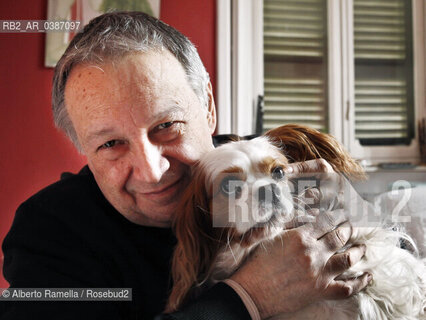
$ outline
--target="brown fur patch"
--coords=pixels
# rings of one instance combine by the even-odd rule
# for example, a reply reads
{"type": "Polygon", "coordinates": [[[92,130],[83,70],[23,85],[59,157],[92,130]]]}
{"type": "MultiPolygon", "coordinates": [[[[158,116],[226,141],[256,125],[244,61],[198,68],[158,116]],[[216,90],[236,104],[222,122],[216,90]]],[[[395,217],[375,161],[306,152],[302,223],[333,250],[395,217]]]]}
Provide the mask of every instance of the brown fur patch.
{"type": "Polygon", "coordinates": [[[327,161],[333,168],[336,172],[343,173],[350,179],[361,180],[365,178],[365,173],[361,166],[356,162],[339,142],[332,136],[328,134],[322,133],[315,129],[305,126],[294,124],[289,124],[271,130],[265,133],[266,136],[278,147],[279,147],[289,160],[291,162],[299,162],[321,158],[327,161]]]}
{"type": "Polygon", "coordinates": [[[284,170],[288,163],[287,158],[283,157],[279,159],[276,159],[272,157],[268,157],[263,160],[257,164],[257,168],[259,172],[264,174],[268,176],[270,176],[273,169],[277,167],[282,167],[284,170]]]}

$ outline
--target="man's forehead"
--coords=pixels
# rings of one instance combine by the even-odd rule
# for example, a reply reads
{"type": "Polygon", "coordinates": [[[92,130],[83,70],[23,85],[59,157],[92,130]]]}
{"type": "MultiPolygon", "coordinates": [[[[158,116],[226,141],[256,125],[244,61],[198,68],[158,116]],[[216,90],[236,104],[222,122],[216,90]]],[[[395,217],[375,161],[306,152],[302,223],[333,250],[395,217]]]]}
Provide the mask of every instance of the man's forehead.
{"type": "MultiPolygon", "coordinates": [[[[79,122],[75,126],[80,136],[96,138],[110,133],[110,128],[116,128],[123,123],[131,124],[137,128],[148,127],[159,124],[160,122],[188,120],[193,117],[194,108],[189,107],[195,103],[199,103],[198,99],[194,94],[188,83],[183,69],[174,57],[169,53],[155,53],[128,56],[121,62],[114,63],[110,62],[102,65],[77,65],[73,70],[70,76],[65,93],[65,103],[73,122],[79,122]],[[167,62],[171,55],[177,64],[167,62]],[[156,76],[152,76],[152,69],[158,70],[156,76]],[[167,70],[167,66],[171,66],[172,72],[167,70]]],[[[197,110],[202,110],[201,106],[197,106],[197,110]]]]}
{"type": "Polygon", "coordinates": [[[100,77],[105,77],[105,71],[102,67],[95,65],[81,64],[74,66],[71,70],[65,85],[65,98],[70,94],[72,90],[81,90],[81,92],[86,92],[87,82],[88,79],[96,79],[100,77]]]}
{"type": "MultiPolygon", "coordinates": [[[[75,66],[72,70],[65,89],[65,101],[68,108],[69,105],[67,97],[73,95],[73,102],[79,101],[85,103],[84,99],[89,99],[92,104],[96,105],[99,100],[103,103],[106,97],[111,103],[119,103],[124,100],[128,103],[131,100],[137,101],[141,99],[148,105],[152,103],[159,105],[171,106],[182,103],[186,96],[182,91],[183,87],[188,87],[188,85],[184,71],[180,64],[172,54],[167,51],[158,52],[153,51],[147,53],[133,54],[125,56],[121,61],[110,61],[100,65],[82,64],[75,66]]],[[[135,107],[139,108],[136,103],[135,107]]]]}
{"type": "Polygon", "coordinates": [[[105,66],[89,65],[78,65],[72,68],[69,78],[68,78],[64,92],[64,99],[66,108],[69,114],[71,115],[76,112],[80,112],[84,109],[90,112],[102,108],[102,95],[107,96],[110,98],[117,92],[116,86],[113,81],[107,81],[108,76],[105,70],[105,66]]]}
{"type": "Polygon", "coordinates": [[[140,52],[130,53],[123,56],[112,58],[107,58],[101,63],[80,63],[72,67],[67,83],[72,79],[72,85],[84,83],[82,80],[86,77],[92,78],[113,76],[117,80],[122,81],[131,80],[136,77],[150,79],[154,78],[172,76],[174,79],[180,75],[185,75],[184,69],[179,61],[167,50],[159,50],[153,49],[147,52],[140,52]]]}

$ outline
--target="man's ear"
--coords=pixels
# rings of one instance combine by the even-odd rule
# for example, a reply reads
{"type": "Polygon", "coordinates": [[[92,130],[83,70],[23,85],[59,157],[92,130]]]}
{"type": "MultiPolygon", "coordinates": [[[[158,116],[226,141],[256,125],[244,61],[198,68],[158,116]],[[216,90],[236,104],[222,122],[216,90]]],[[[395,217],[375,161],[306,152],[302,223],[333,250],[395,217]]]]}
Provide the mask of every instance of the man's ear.
{"type": "Polygon", "coordinates": [[[209,127],[211,134],[213,134],[216,128],[216,120],[217,122],[216,113],[215,103],[214,100],[212,86],[210,80],[207,86],[208,103],[207,108],[207,118],[209,127]]]}

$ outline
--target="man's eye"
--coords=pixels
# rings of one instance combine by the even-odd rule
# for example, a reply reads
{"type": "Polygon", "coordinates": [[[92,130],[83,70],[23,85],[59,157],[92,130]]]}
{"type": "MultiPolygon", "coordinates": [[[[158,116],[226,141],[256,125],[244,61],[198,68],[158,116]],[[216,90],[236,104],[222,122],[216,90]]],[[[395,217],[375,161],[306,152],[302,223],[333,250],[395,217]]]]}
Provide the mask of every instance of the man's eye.
{"type": "Polygon", "coordinates": [[[150,132],[150,137],[153,141],[166,143],[164,142],[170,142],[174,140],[183,135],[184,131],[184,122],[182,121],[168,121],[155,126],[150,132]]]}
{"type": "Polygon", "coordinates": [[[117,140],[111,140],[107,142],[100,146],[99,149],[108,149],[113,147],[117,145],[118,143],[119,145],[119,141],[117,140]]]}
{"type": "Polygon", "coordinates": [[[163,123],[157,126],[158,129],[160,130],[165,129],[170,127],[175,123],[173,122],[166,122],[164,123],[163,123]]]}

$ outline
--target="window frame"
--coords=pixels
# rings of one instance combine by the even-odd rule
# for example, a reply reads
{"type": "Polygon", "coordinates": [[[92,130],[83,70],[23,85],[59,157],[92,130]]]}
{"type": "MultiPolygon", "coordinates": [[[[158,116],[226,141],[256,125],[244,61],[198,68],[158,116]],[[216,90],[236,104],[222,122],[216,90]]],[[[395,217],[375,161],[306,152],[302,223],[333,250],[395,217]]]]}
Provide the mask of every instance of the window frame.
{"type": "Polygon", "coordinates": [[[217,0],[217,54],[218,60],[217,64],[218,88],[218,127],[217,131],[219,134],[232,133],[240,135],[249,135],[254,133],[256,108],[258,94],[263,96],[263,0],[257,0],[249,1],[245,0],[217,0]]]}
{"type": "Polygon", "coordinates": [[[362,146],[355,137],[355,106],[354,87],[355,83],[354,64],[353,17],[353,0],[347,0],[342,3],[342,15],[345,19],[341,21],[346,23],[346,29],[347,41],[342,46],[347,55],[346,65],[350,60],[348,71],[345,93],[341,104],[347,106],[345,111],[348,116],[343,118],[343,142],[350,152],[358,158],[363,159],[372,164],[383,162],[411,162],[416,163],[420,161],[417,126],[417,121],[426,115],[425,108],[425,66],[424,62],[425,54],[425,45],[424,36],[425,32],[424,19],[424,1],[420,0],[412,0],[413,41],[414,109],[414,122],[415,133],[410,145],[406,146],[402,145],[386,146],[362,146]]]}
{"type": "MultiPolygon", "coordinates": [[[[412,0],[413,24],[413,42],[414,90],[415,136],[410,146],[362,146],[355,138],[355,111],[354,96],[355,86],[353,27],[353,0],[327,0],[328,28],[328,91],[329,132],[337,138],[356,158],[363,159],[372,164],[380,162],[418,162],[420,158],[417,132],[418,120],[426,116],[425,97],[425,64],[426,6],[423,0],[412,0]]],[[[264,94],[263,81],[263,0],[257,0],[218,0],[217,4],[218,88],[218,133],[232,133],[243,135],[255,133],[256,96],[264,94]]]]}

